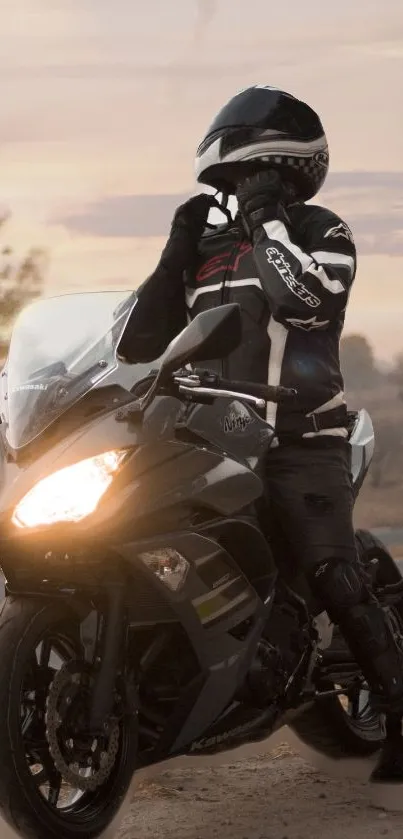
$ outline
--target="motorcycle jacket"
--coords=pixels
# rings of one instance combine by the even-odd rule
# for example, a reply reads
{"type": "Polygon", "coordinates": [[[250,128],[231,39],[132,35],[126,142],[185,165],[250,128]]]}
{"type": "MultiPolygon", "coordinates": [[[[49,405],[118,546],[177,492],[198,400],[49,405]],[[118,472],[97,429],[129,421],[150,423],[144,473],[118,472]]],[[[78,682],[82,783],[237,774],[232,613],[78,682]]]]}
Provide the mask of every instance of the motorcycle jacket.
{"type": "Polygon", "coordinates": [[[241,306],[243,325],[243,343],[225,359],[206,360],[205,367],[217,372],[227,379],[243,380],[295,388],[298,396],[292,403],[267,404],[267,419],[275,428],[279,436],[315,436],[319,434],[346,435],[347,410],[345,405],[339,357],[339,343],[349,294],[356,272],[356,251],[351,231],[336,214],[319,206],[297,204],[287,208],[288,221],[275,220],[264,224],[255,236],[253,246],[247,237],[239,217],[232,223],[207,232],[202,237],[194,265],[185,275],[171,276],[161,264],[139,290],[139,304],[134,313],[136,323],[127,332],[122,353],[131,360],[150,360],[157,357],[187,321],[201,312],[225,303],[236,302],[241,306]]]}

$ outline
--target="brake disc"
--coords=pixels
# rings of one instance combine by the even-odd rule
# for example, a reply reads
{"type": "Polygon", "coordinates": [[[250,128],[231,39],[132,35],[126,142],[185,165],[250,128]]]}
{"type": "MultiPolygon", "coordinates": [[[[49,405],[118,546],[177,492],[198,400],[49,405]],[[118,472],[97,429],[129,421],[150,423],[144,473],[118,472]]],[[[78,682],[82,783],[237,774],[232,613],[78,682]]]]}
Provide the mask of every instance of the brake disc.
{"type": "Polygon", "coordinates": [[[81,661],[72,661],[63,666],[56,674],[50,686],[46,703],[45,727],[49,750],[55,767],[61,775],[64,781],[76,789],[84,791],[93,791],[100,787],[108,778],[114,766],[119,747],[119,724],[114,721],[107,724],[102,736],[95,736],[89,733],[86,721],[89,717],[89,706],[94,680],[90,665],[81,661]]]}

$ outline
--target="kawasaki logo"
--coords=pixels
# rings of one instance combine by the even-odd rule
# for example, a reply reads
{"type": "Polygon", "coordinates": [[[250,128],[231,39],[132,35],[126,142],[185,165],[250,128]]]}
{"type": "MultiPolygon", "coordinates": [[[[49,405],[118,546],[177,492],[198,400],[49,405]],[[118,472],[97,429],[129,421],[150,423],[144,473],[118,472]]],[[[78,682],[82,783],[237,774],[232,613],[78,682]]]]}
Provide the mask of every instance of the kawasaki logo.
{"type": "Polygon", "coordinates": [[[212,746],[216,747],[230,738],[234,737],[236,735],[240,735],[250,730],[250,723],[245,723],[240,725],[239,725],[233,729],[216,735],[193,742],[190,748],[190,752],[202,751],[212,746]]]}
{"type": "Polygon", "coordinates": [[[316,296],[300,281],[295,278],[291,270],[290,264],[286,261],[284,255],[274,247],[266,248],[267,261],[274,266],[281,278],[288,287],[292,293],[309,306],[315,308],[321,304],[320,299],[316,296]]]}
{"type": "Polygon", "coordinates": [[[15,393],[23,391],[45,391],[48,389],[48,385],[41,384],[40,382],[36,384],[26,384],[13,387],[11,393],[15,393]]]}

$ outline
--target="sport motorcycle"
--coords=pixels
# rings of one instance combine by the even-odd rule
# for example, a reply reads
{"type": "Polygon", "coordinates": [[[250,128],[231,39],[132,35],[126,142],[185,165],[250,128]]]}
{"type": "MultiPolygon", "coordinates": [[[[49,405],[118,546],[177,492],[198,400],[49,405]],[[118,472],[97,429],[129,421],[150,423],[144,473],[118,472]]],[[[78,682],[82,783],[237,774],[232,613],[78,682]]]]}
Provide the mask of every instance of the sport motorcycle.
{"type": "MultiPolygon", "coordinates": [[[[304,576],[288,557],[286,535],[281,552],[272,533],[262,478],[266,454],[275,437],[273,428],[263,419],[265,403],[296,398],[293,390],[226,380],[209,371],[208,359],[226,357],[242,341],[240,307],[226,304],[199,315],[173,340],[153,370],[146,364],[128,364],[119,354],[120,341],[137,302],[136,293],[98,291],[38,300],[20,314],[14,328],[0,387],[0,564],[5,580],[5,597],[0,608],[0,814],[22,837],[99,837],[116,816],[136,771],[182,755],[212,755],[262,740],[287,723],[304,742],[331,756],[373,754],[383,738],[382,720],[370,707],[367,683],[342,637],[311,594],[304,576]]],[[[357,531],[357,549],[373,589],[387,611],[398,641],[403,634],[402,577],[386,548],[366,531],[357,531]]],[[[349,413],[352,481],[357,495],[371,463],[375,434],[367,411],[349,413]]]]}

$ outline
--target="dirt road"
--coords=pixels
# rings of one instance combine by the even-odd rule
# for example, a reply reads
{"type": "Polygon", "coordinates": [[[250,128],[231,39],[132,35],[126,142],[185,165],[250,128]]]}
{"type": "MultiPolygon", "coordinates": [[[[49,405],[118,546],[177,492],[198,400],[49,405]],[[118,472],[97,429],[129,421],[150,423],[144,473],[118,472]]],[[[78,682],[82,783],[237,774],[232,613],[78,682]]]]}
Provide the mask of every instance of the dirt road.
{"type": "Polygon", "coordinates": [[[236,839],[347,839],[368,839],[385,836],[389,839],[401,839],[403,835],[403,814],[386,812],[371,805],[368,786],[350,778],[332,778],[315,769],[285,744],[280,744],[270,753],[262,757],[211,769],[180,769],[165,772],[157,779],[142,783],[119,831],[119,839],[236,839]]]}
{"type": "MultiPolygon", "coordinates": [[[[319,760],[310,754],[307,761],[295,751],[296,741],[291,739],[289,729],[283,729],[270,743],[270,752],[212,768],[201,766],[169,769],[156,777],[137,782],[132,799],[125,802],[123,821],[105,833],[103,839],[374,839],[378,837],[403,839],[403,812],[392,812],[373,806],[368,785],[359,780],[367,777],[371,767],[367,764],[348,765],[344,762],[330,768],[330,774],[313,766],[319,760]],[[294,743],[292,747],[284,742],[285,736],[294,743]]],[[[17,839],[16,834],[0,821],[0,839],[17,839]]],[[[403,810],[403,791],[397,798],[403,810]]]]}

